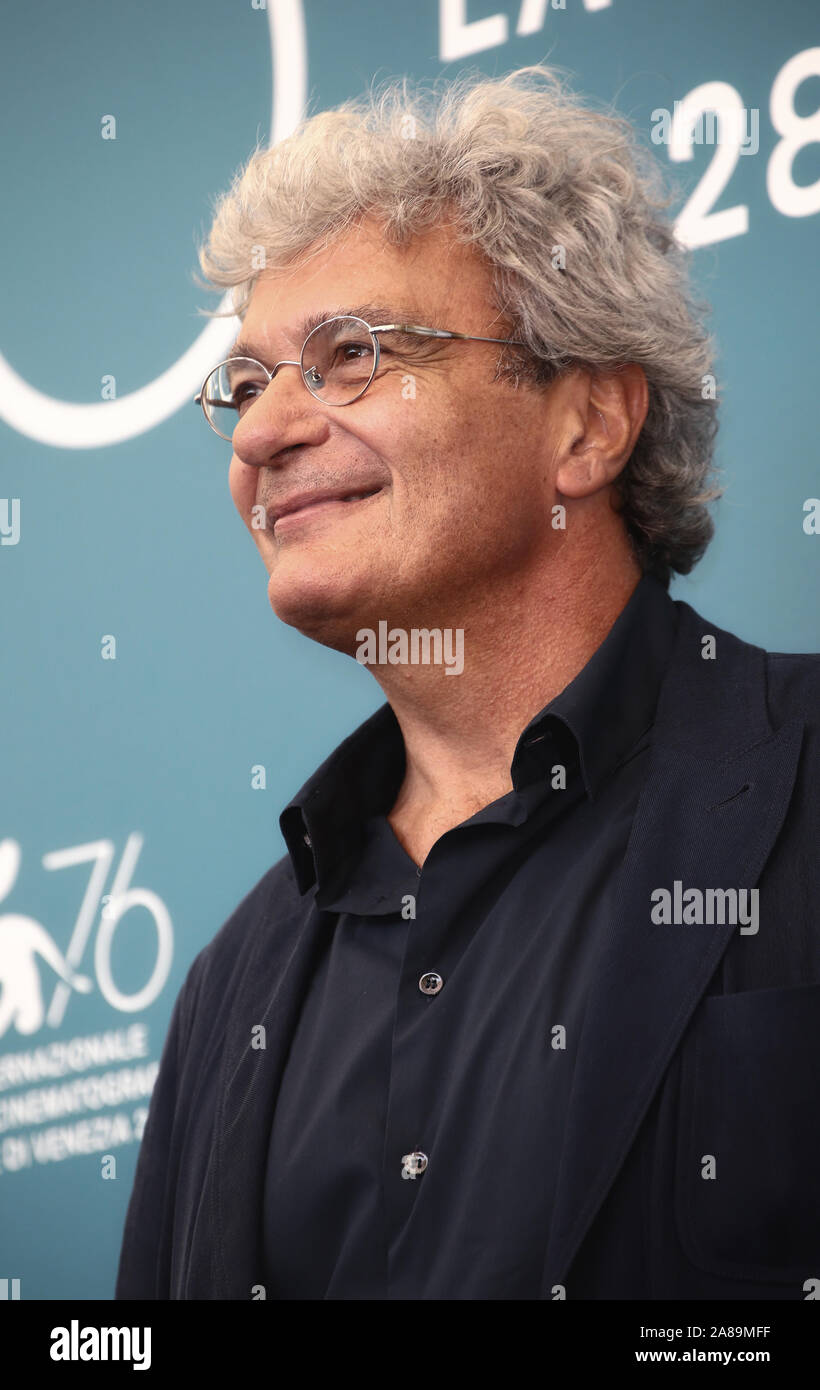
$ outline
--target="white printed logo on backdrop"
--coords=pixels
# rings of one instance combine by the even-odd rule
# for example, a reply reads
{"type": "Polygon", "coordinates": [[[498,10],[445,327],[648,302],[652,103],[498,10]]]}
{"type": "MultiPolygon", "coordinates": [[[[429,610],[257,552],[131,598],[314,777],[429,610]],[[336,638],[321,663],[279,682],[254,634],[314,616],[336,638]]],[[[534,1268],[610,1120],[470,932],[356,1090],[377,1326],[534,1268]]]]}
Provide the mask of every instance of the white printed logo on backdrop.
{"type": "MultiPolygon", "coordinates": [[[[225,354],[237,333],[236,317],[213,319],[176,363],[147,385],[118,399],[80,404],[59,400],[33,387],[18,374],[0,353],[0,417],[22,434],[57,448],[93,448],[117,444],[147,431],[175,413],[180,406],[192,399],[209,369],[225,354]]],[[[272,61],[273,97],[271,127],[273,144],[286,137],[296,126],[304,113],[307,85],[307,54],[302,0],[277,0],[267,5],[272,61]]],[[[230,309],[230,295],[225,296],[218,309],[230,309]]]]}
{"type": "MultiPolygon", "coordinates": [[[[64,952],[44,924],[27,915],[13,912],[0,913],[0,1034],[29,1036],[61,1025],[73,995],[89,996],[98,990],[107,1004],[119,1013],[132,1014],[148,1008],[159,997],[169,977],[173,954],[173,925],[166,905],[155,892],[131,884],[144,839],[133,831],[116,866],[109,893],[103,893],[117,850],[112,840],[102,840],[52,851],[43,856],[43,867],[50,871],[86,864],[93,866],[64,952]],[[157,949],[148,976],[127,993],[115,982],[111,960],[117,929],[127,913],[138,906],[152,917],[157,949]]],[[[0,1173],[107,1149],[140,1139],[159,1063],[148,1061],[149,1039],[147,1025],[141,1024],[44,1043],[27,1050],[6,1052],[0,1059],[0,1173]],[[135,1063],[89,1076],[92,1069],[122,1062],[135,1063]],[[139,1106],[117,1110],[113,1108],[137,1100],[139,1106]],[[45,1128],[29,1128],[80,1116],[45,1128]],[[50,1084],[31,1087],[29,1083],[46,1081],[50,1084]]],[[[21,847],[13,838],[0,841],[0,903],[8,897],[17,882],[21,860],[21,847]]]]}

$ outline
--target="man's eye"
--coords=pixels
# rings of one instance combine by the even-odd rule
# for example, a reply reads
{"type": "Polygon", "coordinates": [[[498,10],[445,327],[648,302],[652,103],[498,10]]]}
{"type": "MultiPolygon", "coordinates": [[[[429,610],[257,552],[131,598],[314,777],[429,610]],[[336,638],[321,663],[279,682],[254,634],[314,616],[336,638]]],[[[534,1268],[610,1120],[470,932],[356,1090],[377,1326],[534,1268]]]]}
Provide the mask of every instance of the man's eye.
{"type": "Polygon", "coordinates": [[[232,390],[232,402],[237,411],[241,414],[243,409],[254,400],[256,399],[263,389],[261,383],[249,382],[236,384],[232,390]]]}
{"type": "Polygon", "coordinates": [[[372,346],[368,343],[346,342],[339,345],[338,351],[340,352],[344,361],[350,361],[359,359],[367,355],[372,355],[372,346]]]}

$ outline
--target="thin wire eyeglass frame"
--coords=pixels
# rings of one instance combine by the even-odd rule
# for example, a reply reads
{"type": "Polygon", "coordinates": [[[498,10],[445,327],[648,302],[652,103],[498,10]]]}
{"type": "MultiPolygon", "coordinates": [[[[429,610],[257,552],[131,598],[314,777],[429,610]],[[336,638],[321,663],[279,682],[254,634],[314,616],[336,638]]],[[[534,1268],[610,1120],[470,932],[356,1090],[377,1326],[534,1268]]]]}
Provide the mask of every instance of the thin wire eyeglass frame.
{"type": "Polygon", "coordinates": [[[441,339],[454,339],[487,342],[504,345],[527,347],[522,341],[497,338],[438,329],[417,325],[400,323],[371,326],[356,315],[336,315],[316,326],[306,337],[298,360],[281,360],[270,370],[255,358],[235,357],[226,359],[211,370],[193,401],[201,406],[209,427],[220,437],[230,442],[232,435],[224,435],[213,422],[208,413],[207,406],[222,406],[230,403],[213,399],[206,401],[205,390],[208,382],[215,373],[232,361],[253,361],[268,378],[267,386],[274,378],[281,366],[290,365],[298,367],[304,384],[310,393],[325,405],[340,407],[352,404],[361,397],[373,381],[379,366],[380,354],[379,333],[397,331],[441,339]],[[342,320],[352,321],[360,324],[368,330],[374,345],[374,359],[370,376],[364,386],[348,402],[330,402],[311,388],[304,365],[304,354],[312,336],[331,324],[342,320]]]}

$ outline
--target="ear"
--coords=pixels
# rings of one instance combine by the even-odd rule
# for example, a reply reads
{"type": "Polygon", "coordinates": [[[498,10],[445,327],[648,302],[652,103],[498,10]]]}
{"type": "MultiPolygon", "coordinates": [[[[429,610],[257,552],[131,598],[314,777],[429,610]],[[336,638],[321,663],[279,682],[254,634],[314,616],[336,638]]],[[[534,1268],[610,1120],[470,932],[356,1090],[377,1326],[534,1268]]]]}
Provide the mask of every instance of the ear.
{"type": "Polygon", "coordinates": [[[643,369],[637,364],[628,364],[611,370],[584,373],[588,388],[577,402],[579,429],[556,473],[556,488],[565,495],[576,499],[589,496],[612,483],[628,461],[645,420],[649,403],[648,385],[643,369]]]}

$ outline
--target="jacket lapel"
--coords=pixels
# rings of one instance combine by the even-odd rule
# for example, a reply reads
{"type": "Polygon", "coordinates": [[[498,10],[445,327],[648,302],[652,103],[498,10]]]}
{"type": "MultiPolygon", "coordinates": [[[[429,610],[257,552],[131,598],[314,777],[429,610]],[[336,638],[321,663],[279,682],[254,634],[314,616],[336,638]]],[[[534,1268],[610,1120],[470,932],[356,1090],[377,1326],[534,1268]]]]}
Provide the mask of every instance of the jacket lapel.
{"type": "Polygon", "coordinates": [[[765,705],[765,652],[706,622],[686,604],[681,602],[678,636],[659,699],[648,776],[641,795],[622,869],[610,931],[592,981],[578,1050],[541,1293],[548,1300],[555,1284],[564,1284],[571,1262],[623,1163],[684,1030],[739,925],[655,925],[650,918],[652,890],[672,887],[677,878],[685,888],[754,888],[785,816],[793,787],[803,731],[803,721],[792,720],[773,734],[765,705]],[[701,638],[710,633],[717,639],[716,660],[703,660],[701,638]]]}
{"type": "Polygon", "coordinates": [[[212,1172],[202,1206],[212,1214],[201,1235],[201,1261],[192,1249],[190,1263],[195,1284],[201,1280],[205,1293],[188,1292],[187,1296],[251,1301],[253,1286],[265,1284],[262,1216],[269,1141],[275,1103],[299,1011],[328,925],[327,918],[315,907],[305,922],[303,903],[289,919],[258,923],[258,942],[237,998],[238,1007],[232,1009],[218,1091],[212,1172]],[[251,1046],[252,1028],[259,1023],[265,1027],[265,1049],[251,1046]]]}

